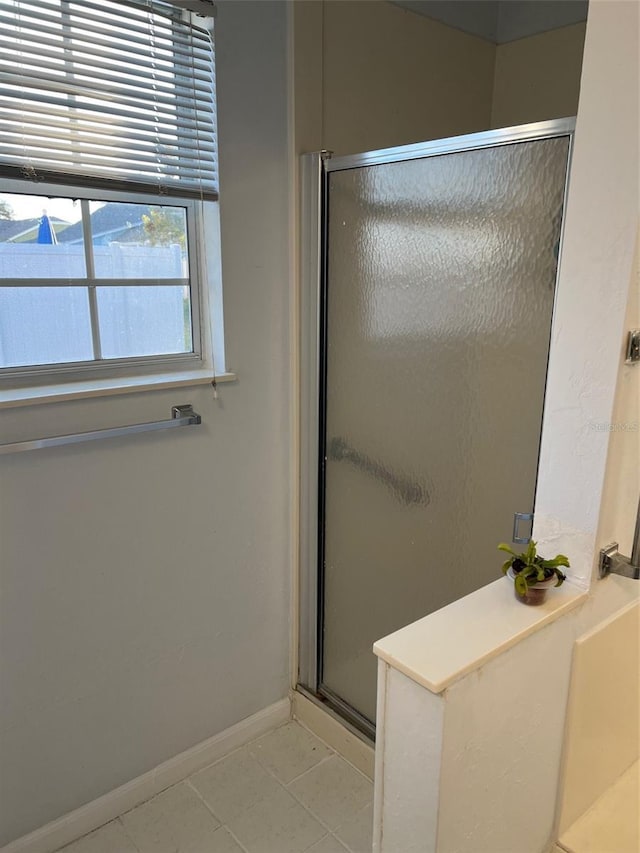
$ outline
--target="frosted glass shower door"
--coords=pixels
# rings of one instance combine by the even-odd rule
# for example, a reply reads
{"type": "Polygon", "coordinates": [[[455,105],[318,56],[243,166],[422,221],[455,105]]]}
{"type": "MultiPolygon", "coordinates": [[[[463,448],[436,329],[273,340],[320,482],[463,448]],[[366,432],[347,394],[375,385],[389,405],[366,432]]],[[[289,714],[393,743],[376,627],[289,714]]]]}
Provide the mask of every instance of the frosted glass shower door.
{"type": "Polygon", "coordinates": [[[368,722],[375,720],[376,662],[371,649],[375,640],[499,578],[501,561],[495,545],[511,540],[514,512],[532,512],[533,506],[569,143],[568,135],[354,168],[328,168],[327,181],[324,410],[324,462],[321,468],[321,638],[319,692],[349,707],[368,722]]]}

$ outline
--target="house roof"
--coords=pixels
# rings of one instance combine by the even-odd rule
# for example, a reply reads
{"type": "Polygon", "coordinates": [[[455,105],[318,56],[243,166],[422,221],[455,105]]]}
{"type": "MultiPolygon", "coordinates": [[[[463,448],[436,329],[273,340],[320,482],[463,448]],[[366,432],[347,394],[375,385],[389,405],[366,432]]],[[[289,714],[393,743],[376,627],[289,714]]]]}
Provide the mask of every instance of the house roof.
{"type": "MultiPolygon", "coordinates": [[[[41,217],[33,218],[18,220],[0,220],[0,242],[4,242],[13,241],[23,235],[28,235],[30,231],[34,231],[33,239],[20,242],[35,242],[41,217]]],[[[61,237],[62,230],[59,226],[65,227],[69,224],[64,220],[54,217],[50,217],[50,221],[55,226],[56,236],[61,237]]]]}
{"type": "MultiPolygon", "coordinates": [[[[140,227],[142,223],[142,215],[149,215],[150,205],[136,203],[112,202],[106,204],[92,213],[91,218],[92,231],[94,238],[111,233],[117,234],[126,230],[140,227]]],[[[83,239],[82,222],[77,222],[67,228],[58,235],[58,242],[79,242],[83,239]]]]}
{"type": "MultiPolygon", "coordinates": [[[[97,209],[91,216],[92,233],[95,239],[112,234],[114,239],[122,236],[126,231],[127,241],[141,241],[145,239],[142,217],[149,214],[151,206],[139,203],[110,202],[97,209]]],[[[36,242],[41,217],[21,220],[0,220],[0,242],[18,241],[27,243],[36,242]]],[[[80,243],[83,239],[83,227],[81,221],[72,224],[51,215],[50,220],[54,226],[58,243],[80,243]]]]}

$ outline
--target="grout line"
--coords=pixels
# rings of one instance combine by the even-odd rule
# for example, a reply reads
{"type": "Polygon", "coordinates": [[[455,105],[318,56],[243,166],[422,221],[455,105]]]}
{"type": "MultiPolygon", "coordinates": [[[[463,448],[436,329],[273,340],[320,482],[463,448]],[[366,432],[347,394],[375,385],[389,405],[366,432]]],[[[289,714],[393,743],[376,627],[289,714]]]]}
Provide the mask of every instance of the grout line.
{"type": "Polygon", "coordinates": [[[228,825],[224,824],[221,828],[224,828],[229,833],[236,843],[244,853],[250,853],[250,851],[243,845],[239,839],[233,832],[228,825]]]}
{"type": "MultiPolygon", "coordinates": [[[[325,829],[328,834],[332,834],[333,830],[288,788],[269,768],[262,766],[255,757],[254,759],[265,772],[273,778],[285,792],[286,792],[317,822],[325,829]]],[[[295,778],[299,779],[310,771],[306,771],[298,777],[295,778]]],[[[320,763],[328,760],[333,756],[329,756],[320,763]]]]}
{"type": "Polygon", "coordinates": [[[128,832],[125,825],[121,819],[121,815],[120,815],[114,820],[119,823],[125,835],[130,841],[134,848],[137,853],[140,853],[140,850],[135,841],[128,832]]]}
{"type": "MultiPolygon", "coordinates": [[[[338,826],[333,832],[338,832],[347,823],[352,820],[356,818],[360,813],[373,806],[373,802],[369,800],[369,802],[362,806],[356,809],[354,813],[343,823],[338,826]]],[[[346,844],[346,841],[341,843],[346,844]]]]}
{"type": "Polygon", "coordinates": [[[373,784],[373,780],[368,776],[348,759],[334,748],[332,747],[318,735],[303,722],[296,718],[291,721],[300,726],[323,744],[327,748],[330,750],[362,776],[369,782],[373,784]]]}
{"type": "Polygon", "coordinates": [[[333,838],[340,847],[346,853],[353,853],[350,848],[346,847],[344,843],[337,838],[334,833],[330,832],[324,835],[319,839],[303,849],[300,853],[308,853],[313,850],[314,847],[327,838],[333,838]]]}
{"type": "Polygon", "coordinates": [[[329,755],[319,760],[316,764],[304,771],[294,778],[287,783],[281,782],[284,787],[288,789],[290,785],[291,785],[298,781],[310,773],[314,770],[330,760],[335,756],[333,755],[329,755]]]}
{"type": "MultiPolygon", "coordinates": [[[[258,740],[266,737],[270,734],[287,725],[295,725],[300,727],[325,747],[328,751],[347,764],[368,782],[373,785],[373,780],[327,742],[311,729],[303,722],[296,718],[293,718],[280,724],[270,731],[259,736],[252,741],[248,742],[243,748],[248,748],[258,740]]],[[[260,762],[257,756],[253,756],[260,764],[266,770],[283,785],[286,787],[327,760],[330,756],[320,760],[317,764],[300,774],[288,783],[284,783],[280,780],[260,762]]]]}
{"type": "Polygon", "coordinates": [[[90,836],[96,833],[100,832],[112,823],[118,823],[127,840],[130,842],[136,853],[140,853],[140,851],[134,840],[127,831],[126,828],[121,820],[121,816],[119,815],[112,819],[68,843],[56,849],[53,853],[59,853],[72,847],[73,846],[78,845],[90,836]]]}
{"type": "Polygon", "coordinates": [[[323,827],[327,830],[328,834],[334,836],[343,846],[347,845],[335,836],[335,834],[339,830],[362,810],[370,804],[367,804],[360,809],[356,810],[355,813],[337,827],[332,828],[318,815],[293,792],[284,786],[287,792],[291,795],[304,810],[309,814],[323,827]]]}
{"type": "Polygon", "coordinates": [[[344,849],[345,853],[354,853],[351,847],[350,847],[335,834],[335,832],[331,835],[339,845],[344,849]]]}
{"type": "MultiPolygon", "coordinates": [[[[346,824],[353,820],[362,812],[369,808],[373,809],[373,802],[371,801],[357,810],[351,817],[341,824],[334,830],[332,832],[338,842],[344,846],[350,853],[355,853],[345,840],[340,838],[337,834],[346,824]]],[[[373,823],[373,813],[370,817],[373,823]]]]}
{"type": "Polygon", "coordinates": [[[220,825],[214,830],[224,829],[229,833],[244,853],[249,853],[249,852],[236,836],[227,824],[222,822],[199,791],[193,784],[191,781],[191,777],[187,777],[184,781],[188,786],[198,797],[208,811],[220,825]]]}
{"type": "Polygon", "coordinates": [[[309,845],[301,850],[299,853],[307,853],[312,850],[314,846],[325,840],[326,838],[330,837],[330,834],[325,834],[319,839],[313,842],[309,845]]]}
{"type": "MultiPolygon", "coordinates": [[[[373,800],[357,809],[347,820],[341,823],[338,827],[332,828],[294,793],[288,787],[334,757],[344,762],[370,784],[372,784],[370,779],[339,754],[314,733],[309,732],[312,736],[326,747],[331,754],[322,759],[316,764],[287,783],[282,782],[271,769],[263,765],[256,756],[250,755],[275,781],[297,801],[299,805],[333,836],[351,853],[350,848],[333,834],[366,808],[373,804],[373,800]]],[[[299,720],[289,721],[301,726],[299,720]]],[[[310,731],[304,727],[305,730],[310,731]]]]}
{"type": "Polygon", "coordinates": [[[336,751],[315,734],[304,727],[300,726],[331,753],[324,757],[311,767],[299,774],[288,782],[282,781],[268,766],[264,765],[257,754],[253,754],[249,749],[252,743],[270,734],[287,725],[302,725],[296,720],[289,720],[264,735],[262,735],[246,745],[249,754],[260,766],[282,786],[287,790],[289,786],[334,756],[341,758],[336,751]]]}
{"type": "MultiPolygon", "coordinates": [[[[364,773],[350,761],[324,741],[302,723],[296,720],[295,722],[311,734],[336,756],[339,760],[345,763],[372,786],[374,783],[372,779],[364,773]]],[[[310,770],[306,771],[295,778],[297,779],[309,772],[315,768],[310,768],[310,770]]],[[[317,766],[325,761],[329,759],[323,759],[317,766]]]]}
{"type": "Polygon", "coordinates": [[[244,747],[248,747],[260,740],[264,739],[280,729],[291,724],[292,720],[290,718],[280,723],[276,726],[261,734],[244,744],[244,747]]]}
{"type": "Polygon", "coordinates": [[[193,793],[195,793],[199,800],[200,800],[207,810],[218,823],[221,826],[225,825],[221,819],[215,813],[203,796],[191,781],[191,777],[187,777],[183,782],[190,788],[193,793]]]}
{"type": "MultiPolygon", "coordinates": [[[[275,780],[277,784],[295,800],[311,817],[325,829],[327,834],[333,834],[332,829],[318,816],[309,808],[302,802],[297,798],[293,792],[289,791],[287,787],[275,774],[271,769],[262,765],[255,756],[249,754],[249,757],[258,764],[258,766],[266,772],[269,776],[275,780]]],[[[200,798],[211,814],[218,820],[219,819],[205,801],[197,790],[190,781],[191,777],[187,777],[186,781],[189,785],[196,793],[200,798]]],[[[243,811],[243,815],[250,811],[262,801],[259,801],[243,811]]],[[[231,830],[227,824],[221,824],[223,825],[233,834],[231,830]]],[[[238,841],[243,850],[248,853],[242,844],[238,841]]],[[[329,756],[320,763],[328,760],[333,756],[329,756]]],[[[301,776],[306,775],[304,774],[310,771],[305,771],[301,776]]],[[[235,838],[235,834],[233,837],[235,838]]]]}
{"type": "MultiPolygon", "coordinates": [[[[250,853],[236,836],[228,825],[219,818],[192,781],[193,776],[217,764],[238,752],[246,750],[249,757],[286,792],[295,800],[297,804],[325,830],[325,834],[305,850],[309,850],[327,836],[334,838],[348,853],[352,853],[351,848],[335,834],[343,826],[371,804],[368,803],[358,809],[343,823],[333,829],[307,805],[288,787],[335,757],[344,762],[370,783],[370,779],[355,767],[328,744],[298,721],[294,720],[279,725],[240,747],[233,750],[204,768],[165,789],[176,787],[184,783],[195,794],[219,825],[215,831],[223,828],[228,832],[244,853],[250,853]],[[328,755],[287,783],[283,782],[270,768],[262,764],[257,756],[248,751],[253,743],[291,723],[300,726],[329,751],[328,755]]],[[[121,818],[129,812],[153,800],[158,793],[128,811],[124,812],[105,824],[117,822],[137,853],[141,852],[127,830],[121,818]]],[[[244,811],[248,813],[258,802],[244,811]]],[[[91,832],[80,837],[85,839],[91,832]]],[[[92,832],[99,831],[100,827],[92,832]]]]}

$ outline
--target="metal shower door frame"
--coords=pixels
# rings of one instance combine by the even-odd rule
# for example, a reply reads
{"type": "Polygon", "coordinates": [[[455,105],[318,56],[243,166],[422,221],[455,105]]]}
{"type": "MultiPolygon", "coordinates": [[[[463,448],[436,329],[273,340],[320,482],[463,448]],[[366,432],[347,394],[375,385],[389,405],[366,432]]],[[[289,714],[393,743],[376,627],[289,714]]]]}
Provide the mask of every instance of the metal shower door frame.
{"type": "MultiPolygon", "coordinates": [[[[327,704],[357,731],[373,738],[375,729],[370,722],[322,684],[324,533],[324,482],[326,422],[325,408],[326,390],[326,347],[327,335],[326,312],[327,278],[326,274],[328,203],[328,177],[331,172],[426,158],[435,156],[566,136],[570,139],[564,193],[566,199],[576,118],[564,118],[363,153],[332,158],[328,152],[308,153],[300,158],[301,214],[300,283],[300,464],[299,609],[298,689],[313,700],[327,704]]],[[[560,239],[561,251],[564,228],[564,216],[560,239]]]]}

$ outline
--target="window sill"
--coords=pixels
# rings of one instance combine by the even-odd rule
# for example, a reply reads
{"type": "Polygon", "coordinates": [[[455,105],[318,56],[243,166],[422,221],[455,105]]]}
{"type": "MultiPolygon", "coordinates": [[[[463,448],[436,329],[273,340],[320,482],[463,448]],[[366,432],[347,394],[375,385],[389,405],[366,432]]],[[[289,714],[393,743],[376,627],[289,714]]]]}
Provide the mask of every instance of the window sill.
{"type": "MultiPolygon", "coordinates": [[[[88,398],[117,395],[144,391],[165,389],[206,384],[211,384],[213,377],[211,370],[196,370],[152,375],[97,379],[37,387],[4,389],[0,391],[0,409],[20,407],[44,403],[53,403],[88,398]]],[[[236,374],[229,372],[216,375],[216,383],[232,382],[237,380],[236,374]]]]}

